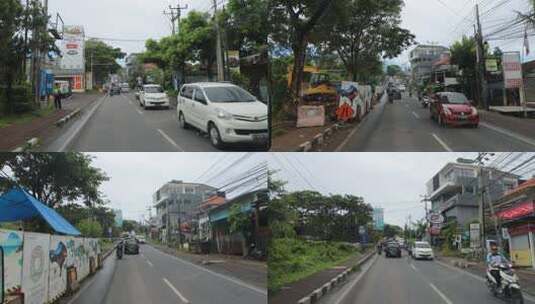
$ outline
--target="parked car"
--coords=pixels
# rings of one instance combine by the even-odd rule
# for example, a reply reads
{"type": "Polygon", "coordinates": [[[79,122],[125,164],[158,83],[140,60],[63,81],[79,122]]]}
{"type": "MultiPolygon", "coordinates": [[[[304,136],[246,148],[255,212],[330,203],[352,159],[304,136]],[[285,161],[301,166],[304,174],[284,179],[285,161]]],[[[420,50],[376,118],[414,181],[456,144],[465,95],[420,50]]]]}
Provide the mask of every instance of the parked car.
{"type": "Polygon", "coordinates": [[[413,259],[428,259],[433,260],[434,258],[434,254],[432,249],[428,242],[422,241],[416,241],[413,246],[411,250],[411,255],[413,259]]]}
{"type": "Polygon", "coordinates": [[[247,143],[264,145],[269,141],[268,128],[268,110],[267,105],[257,100],[257,98],[245,90],[233,84],[214,82],[210,83],[199,83],[187,84],[182,87],[177,98],[177,116],[181,127],[185,129],[191,126],[209,134],[212,145],[217,148],[221,148],[230,143],[247,143]]]}
{"type": "Polygon", "coordinates": [[[160,85],[152,84],[144,85],[139,93],[139,98],[140,104],[143,108],[154,107],[163,107],[169,109],[170,105],[168,96],[160,85]]]}
{"type": "Polygon", "coordinates": [[[124,253],[127,254],[135,255],[139,254],[139,246],[137,242],[134,238],[127,238],[124,242],[124,253]]]}
{"type": "Polygon", "coordinates": [[[436,120],[440,126],[445,126],[450,125],[455,126],[468,125],[477,128],[479,124],[479,118],[478,111],[466,97],[464,94],[456,92],[440,92],[431,97],[430,111],[430,115],[432,119],[436,120]]]}
{"type": "Polygon", "coordinates": [[[130,92],[130,88],[128,83],[122,83],[120,86],[122,94],[123,93],[128,93],[130,92]]]}
{"type": "Polygon", "coordinates": [[[384,250],[385,250],[385,257],[396,257],[401,258],[402,255],[401,250],[399,243],[395,242],[388,242],[384,250]]]}

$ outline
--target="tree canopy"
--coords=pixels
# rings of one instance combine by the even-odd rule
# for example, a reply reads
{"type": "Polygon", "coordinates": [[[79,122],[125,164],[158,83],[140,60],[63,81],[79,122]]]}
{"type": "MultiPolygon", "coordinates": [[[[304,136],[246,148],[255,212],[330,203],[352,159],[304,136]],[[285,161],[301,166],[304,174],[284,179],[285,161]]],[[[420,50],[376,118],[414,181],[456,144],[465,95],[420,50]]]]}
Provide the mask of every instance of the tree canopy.
{"type": "Polygon", "coordinates": [[[85,44],[85,56],[86,70],[90,71],[93,66],[95,83],[103,83],[107,78],[109,73],[115,73],[122,67],[117,63],[117,59],[122,59],[127,55],[119,48],[115,48],[102,41],[95,39],[89,39],[85,44]]]}
{"type": "MultiPolygon", "coordinates": [[[[104,204],[103,195],[99,189],[100,185],[109,178],[101,169],[92,166],[92,157],[85,154],[74,152],[68,153],[24,153],[20,154],[12,153],[2,153],[0,160],[0,168],[3,169],[7,168],[12,173],[12,177],[15,182],[29,191],[29,193],[50,207],[55,208],[76,201],[90,207],[104,204]]],[[[7,183],[0,183],[4,191],[11,186],[9,182],[7,183]]]]}

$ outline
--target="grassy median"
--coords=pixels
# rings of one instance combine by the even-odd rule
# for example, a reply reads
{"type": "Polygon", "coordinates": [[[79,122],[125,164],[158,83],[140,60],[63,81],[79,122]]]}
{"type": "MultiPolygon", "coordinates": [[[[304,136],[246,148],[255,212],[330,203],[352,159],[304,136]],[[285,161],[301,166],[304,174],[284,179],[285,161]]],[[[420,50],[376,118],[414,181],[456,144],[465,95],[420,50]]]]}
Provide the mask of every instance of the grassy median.
{"type": "Polygon", "coordinates": [[[275,293],[283,286],[309,276],[317,272],[340,264],[350,258],[360,254],[355,247],[343,243],[322,241],[310,241],[286,238],[284,239],[273,239],[269,249],[268,268],[268,290],[275,293]]]}

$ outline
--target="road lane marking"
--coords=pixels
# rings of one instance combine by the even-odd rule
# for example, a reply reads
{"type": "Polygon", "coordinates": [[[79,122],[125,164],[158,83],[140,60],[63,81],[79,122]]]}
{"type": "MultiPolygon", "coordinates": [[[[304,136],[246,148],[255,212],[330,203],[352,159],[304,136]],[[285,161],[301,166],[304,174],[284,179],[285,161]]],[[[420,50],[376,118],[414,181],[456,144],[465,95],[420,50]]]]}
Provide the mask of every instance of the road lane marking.
{"type": "Polygon", "coordinates": [[[157,130],[169,143],[182,152],[186,151],[183,149],[170,137],[162,130],[161,129],[157,129],[157,130]]]}
{"type": "Polygon", "coordinates": [[[420,117],[416,112],[412,111],[412,115],[417,119],[420,119],[420,117]]]}
{"type": "Polygon", "coordinates": [[[182,302],[188,304],[189,302],[172,284],[165,278],[163,278],[163,280],[176,295],[180,298],[182,302]]]}
{"type": "Polygon", "coordinates": [[[154,266],[147,258],[146,261],[151,267],[155,267],[154,266]]]}
{"type": "Polygon", "coordinates": [[[448,304],[453,304],[453,302],[452,302],[437,288],[434,284],[430,283],[429,284],[434,291],[448,304]]]}
{"type": "Polygon", "coordinates": [[[412,268],[416,271],[418,272],[418,269],[413,265],[415,264],[410,263],[411,268],[412,268]]]}
{"type": "Polygon", "coordinates": [[[265,289],[259,288],[250,284],[244,282],[238,279],[233,278],[210,270],[197,265],[167,253],[161,251],[151,246],[150,248],[162,255],[165,255],[182,263],[188,265],[192,267],[209,273],[213,275],[231,282],[243,287],[250,289],[259,293],[263,295],[267,295],[267,291],[265,289]]]}
{"type": "Polygon", "coordinates": [[[64,152],[69,145],[71,144],[74,139],[81,131],[100,106],[108,96],[109,95],[105,95],[100,98],[100,100],[96,102],[95,106],[91,109],[78,126],[70,135],[64,142],[60,147],[58,152],[64,152]]]}
{"type": "Polygon", "coordinates": [[[378,258],[378,255],[376,255],[371,259],[373,259],[367,266],[366,264],[366,268],[360,268],[362,269],[358,276],[356,277],[350,285],[348,285],[342,294],[337,300],[334,304],[339,304],[348,296],[349,292],[353,290],[356,285],[369,270],[374,265],[378,258]]]}
{"type": "Polygon", "coordinates": [[[440,145],[448,152],[453,152],[453,150],[441,139],[436,135],[436,134],[432,133],[431,134],[440,145]]]}
{"type": "Polygon", "coordinates": [[[143,112],[138,109],[135,110],[141,115],[143,115],[143,112]]]}
{"type": "MultiPolygon", "coordinates": [[[[434,261],[434,262],[446,268],[459,272],[459,273],[467,275],[477,280],[485,283],[486,282],[486,278],[480,276],[470,272],[450,265],[444,262],[437,260],[434,261]]],[[[529,295],[525,292],[523,292],[523,297],[529,301],[533,303],[535,303],[535,297],[529,295]]]]}
{"type": "Polygon", "coordinates": [[[523,142],[532,146],[535,146],[535,140],[513,132],[484,122],[480,122],[479,125],[494,131],[513,138],[519,141],[523,142]]]}

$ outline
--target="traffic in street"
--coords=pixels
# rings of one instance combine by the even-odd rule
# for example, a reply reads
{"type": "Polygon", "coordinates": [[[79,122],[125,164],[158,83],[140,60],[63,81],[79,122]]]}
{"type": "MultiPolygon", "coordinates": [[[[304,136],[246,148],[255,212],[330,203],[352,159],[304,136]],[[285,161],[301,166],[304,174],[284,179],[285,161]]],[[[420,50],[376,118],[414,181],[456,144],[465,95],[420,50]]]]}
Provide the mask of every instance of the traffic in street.
{"type": "Polygon", "coordinates": [[[93,303],[120,304],[179,303],[183,304],[194,303],[234,303],[238,304],[259,303],[267,303],[267,292],[264,288],[247,283],[237,279],[189,262],[162,252],[149,245],[141,245],[139,255],[125,255],[119,260],[114,253],[106,259],[103,270],[98,273],[81,287],[80,291],[71,298],[65,300],[63,304],[88,304],[93,303]]]}
{"type": "MultiPolygon", "coordinates": [[[[359,303],[380,304],[392,303],[423,304],[431,303],[460,304],[483,303],[500,304],[507,303],[500,299],[492,296],[487,287],[484,278],[457,268],[437,260],[414,260],[408,254],[404,249],[401,258],[387,257],[383,254],[375,257],[366,265],[362,266],[362,271],[350,278],[346,284],[320,301],[320,303],[341,304],[355,304],[359,303]]],[[[532,297],[524,295],[524,303],[535,303],[532,297]]]]}
{"type": "Polygon", "coordinates": [[[440,126],[438,122],[430,118],[430,108],[424,108],[416,96],[410,97],[408,93],[403,93],[402,98],[389,103],[385,96],[375,108],[351,134],[333,145],[334,150],[346,152],[352,151],[356,152],[361,151],[365,152],[378,151],[386,152],[407,151],[431,152],[480,151],[529,151],[535,149],[535,138],[530,138],[517,134],[515,130],[495,125],[482,117],[477,128],[465,126],[447,127],[440,126]]]}
{"type": "MultiPolygon", "coordinates": [[[[108,94],[100,98],[93,108],[84,113],[82,117],[67,127],[63,133],[57,136],[49,145],[42,147],[42,151],[103,151],[114,152],[118,151],[169,152],[179,152],[218,151],[219,149],[214,146],[206,133],[193,128],[184,129],[180,125],[175,106],[151,108],[141,106],[140,102],[133,93],[124,93],[122,94],[108,94]]],[[[221,149],[232,150],[265,150],[265,144],[236,143],[221,147],[221,149]]]]}

